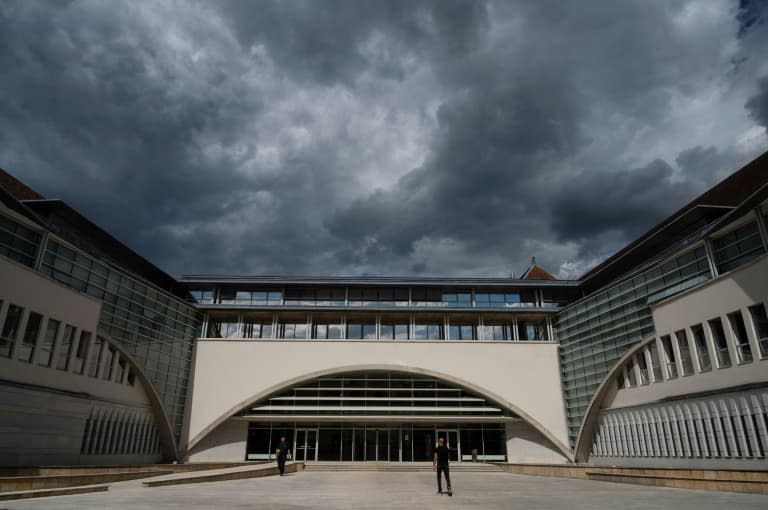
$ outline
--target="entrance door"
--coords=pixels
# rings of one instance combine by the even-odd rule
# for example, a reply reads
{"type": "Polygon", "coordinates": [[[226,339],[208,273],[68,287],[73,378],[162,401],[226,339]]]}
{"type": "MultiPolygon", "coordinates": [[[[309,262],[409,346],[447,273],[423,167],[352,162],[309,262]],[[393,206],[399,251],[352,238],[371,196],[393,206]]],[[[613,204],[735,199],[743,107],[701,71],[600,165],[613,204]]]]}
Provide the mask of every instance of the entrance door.
{"type": "Polygon", "coordinates": [[[313,461],[317,460],[317,451],[318,429],[297,429],[295,434],[294,453],[294,459],[297,461],[313,461]]]}
{"type": "Polygon", "coordinates": [[[458,431],[454,429],[455,430],[436,430],[436,438],[443,438],[450,452],[450,457],[453,462],[461,461],[460,453],[459,435],[458,431]]]}

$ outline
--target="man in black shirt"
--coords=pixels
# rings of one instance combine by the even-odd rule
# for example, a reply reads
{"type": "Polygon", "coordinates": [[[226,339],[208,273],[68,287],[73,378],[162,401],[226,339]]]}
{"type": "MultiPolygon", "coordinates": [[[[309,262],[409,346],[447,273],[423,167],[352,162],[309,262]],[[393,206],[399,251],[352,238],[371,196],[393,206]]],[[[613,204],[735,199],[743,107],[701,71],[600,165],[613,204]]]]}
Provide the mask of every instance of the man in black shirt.
{"type": "Polygon", "coordinates": [[[279,470],[280,476],[283,476],[285,468],[285,464],[291,452],[290,446],[286,440],[286,437],[282,436],[276,451],[277,462],[279,470]]]}
{"type": "Polygon", "coordinates": [[[441,472],[444,472],[447,486],[447,492],[449,496],[452,496],[452,492],[449,471],[450,452],[447,446],[445,446],[445,441],[443,437],[438,437],[438,445],[435,450],[433,460],[433,471],[436,471],[437,475],[438,494],[442,494],[441,476],[441,472]]]}

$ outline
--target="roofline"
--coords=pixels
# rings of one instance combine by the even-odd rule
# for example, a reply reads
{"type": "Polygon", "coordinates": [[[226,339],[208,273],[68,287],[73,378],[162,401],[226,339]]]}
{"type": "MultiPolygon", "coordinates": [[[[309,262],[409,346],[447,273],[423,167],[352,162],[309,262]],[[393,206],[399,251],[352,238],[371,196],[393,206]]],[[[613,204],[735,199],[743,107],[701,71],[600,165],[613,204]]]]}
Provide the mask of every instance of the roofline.
{"type": "Polygon", "coordinates": [[[697,206],[712,207],[733,207],[739,204],[730,204],[704,203],[705,200],[718,200],[711,195],[718,189],[736,181],[761,160],[768,159],[768,151],[766,151],[699,195],[640,236],[623,247],[598,265],[581,275],[580,280],[585,282],[611,266],[662,231],[682,217],[690,210],[697,206]]]}
{"type": "Polygon", "coordinates": [[[542,286],[565,287],[577,287],[581,282],[577,280],[531,280],[492,278],[407,277],[383,277],[379,276],[359,277],[278,276],[249,276],[227,275],[182,275],[176,280],[180,283],[229,284],[267,284],[271,285],[282,284],[317,285],[345,285],[422,286],[486,286],[495,287],[526,286],[535,287],[542,286]]]}

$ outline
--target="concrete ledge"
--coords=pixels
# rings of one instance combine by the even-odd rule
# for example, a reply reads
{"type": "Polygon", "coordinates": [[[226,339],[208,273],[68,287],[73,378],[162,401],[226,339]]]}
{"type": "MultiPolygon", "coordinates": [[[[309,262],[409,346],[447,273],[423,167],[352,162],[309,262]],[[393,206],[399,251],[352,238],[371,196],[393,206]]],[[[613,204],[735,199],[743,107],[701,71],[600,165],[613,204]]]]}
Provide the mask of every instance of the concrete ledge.
{"type": "MultiPolygon", "coordinates": [[[[220,470],[210,473],[199,473],[190,475],[184,474],[176,474],[143,483],[145,487],[154,487],[222,481],[244,479],[278,475],[279,471],[276,465],[269,463],[272,465],[249,466],[220,470]]],[[[305,467],[303,462],[298,462],[285,465],[285,472],[290,473],[301,471],[305,467]]]]}
{"type": "Polygon", "coordinates": [[[606,481],[621,483],[630,483],[678,488],[768,494],[768,471],[720,470],[687,469],[677,468],[636,468],[598,467],[587,465],[511,464],[501,464],[502,468],[509,473],[539,476],[545,476],[606,481]]]}
{"type": "Polygon", "coordinates": [[[93,486],[75,487],[23,491],[0,493],[0,501],[14,500],[69,495],[108,491],[109,485],[91,485],[93,486]]]}
{"type": "Polygon", "coordinates": [[[37,490],[84,486],[138,479],[169,474],[173,471],[152,469],[152,470],[107,473],[83,474],[70,474],[35,476],[6,477],[0,478],[0,494],[12,491],[22,491],[37,490]]]}
{"type": "Polygon", "coordinates": [[[624,473],[620,474],[594,470],[587,470],[587,475],[589,479],[609,482],[638,484],[643,485],[690,489],[736,492],[764,494],[768,495],[768,482],[759,480],[740,479],[720,479],[678,476],[670,476],[664,473],[657,475],[624,473]]]}
{"type": "Polygon", "coordinates": [[[208,462],[177,464],[137,464],[115,465],[92,465],[70,466],[35,466],[11,468],[7,467],[0,467],[0,478],[7,477],[58,475],[98,474],[113,473],[140,472],[155,470],[177,472],[187,472],[204,470],[219,469],[241,466],[263,464],[264,462],[208,462]]]}

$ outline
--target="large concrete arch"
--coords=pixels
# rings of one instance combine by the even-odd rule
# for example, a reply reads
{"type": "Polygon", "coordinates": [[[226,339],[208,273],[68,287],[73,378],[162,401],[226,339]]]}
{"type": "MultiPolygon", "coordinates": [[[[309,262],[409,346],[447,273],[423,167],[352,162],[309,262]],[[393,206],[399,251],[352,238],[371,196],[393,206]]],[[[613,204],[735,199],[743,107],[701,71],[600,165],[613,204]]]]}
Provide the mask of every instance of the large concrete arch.
{"type": "Polygon", "coordinates": [[[115,348],[121,358],[126,360],[129,368],[133,372],[145,391],[151,407],[161,439],[161,443],[164,457],[170,460],[179,460],[178,450],[170,420],[164,408],[159,394],[156,389],[139,363],[131,354],[126,351],[120,343],[110,336],[99,333],[110,345],[115,348]]]}
{"type": "Polygon", "coordinates": [[[637,352],[641,351],[649,344],[655,340],[655,336],[651,336],[641,341],[630,349],[614,366],[605,377],[590,401],[581,424],[574,451],[574,460],[578,463],[584,463],[588,462],[592,444],[592,439],[594,435],[594,430],[597,423],[602,404],[610,389],[615,387],[617,376],[624,366],[637,352]]]}
{"type": "Polygon", "coordinates": [[[318,378],[352,372],[365,371],[386,371],[428,376],[435,378],[482,396],[496,403],[507,411],[513,413],[546,438],[568,461],[573,459],[571,450],[550,431],[535,419],[516,405],[491,391],[465,380],[446,373],[419,367],[385,363],[383,364],[366,364],[344,365],[315,371],[281,381],[242,400],[212,421],[189,441],[187,451],[191,451],[202,440],[224,422],[243,409],[274,394],[301,383],[318,378]]]}

